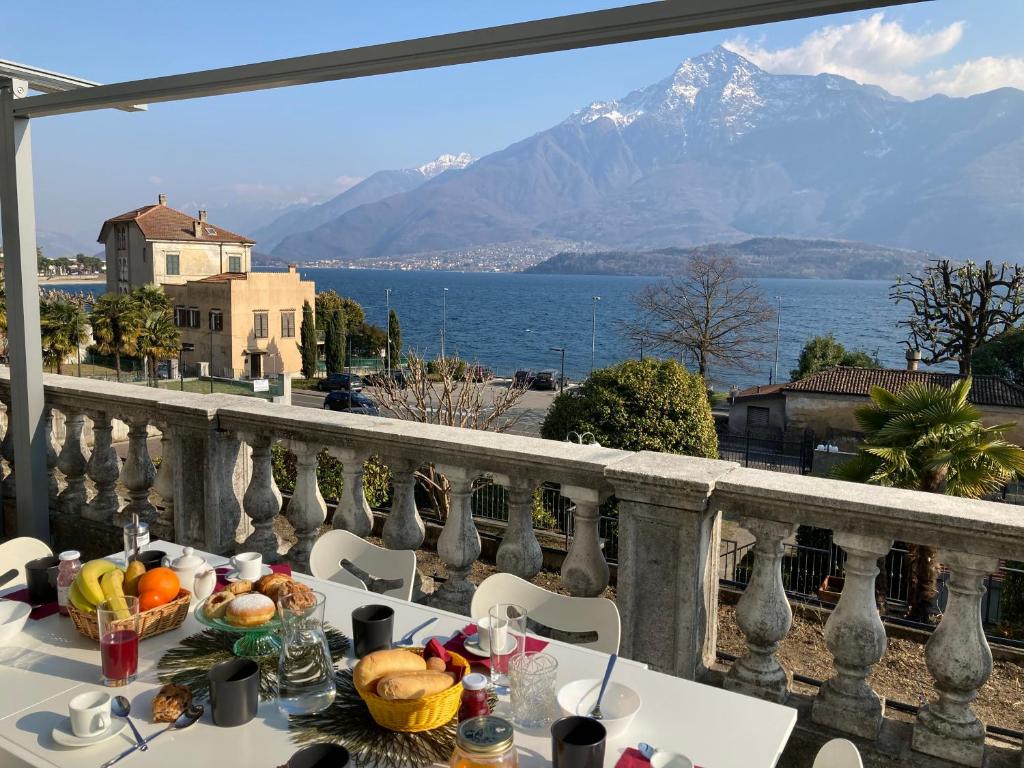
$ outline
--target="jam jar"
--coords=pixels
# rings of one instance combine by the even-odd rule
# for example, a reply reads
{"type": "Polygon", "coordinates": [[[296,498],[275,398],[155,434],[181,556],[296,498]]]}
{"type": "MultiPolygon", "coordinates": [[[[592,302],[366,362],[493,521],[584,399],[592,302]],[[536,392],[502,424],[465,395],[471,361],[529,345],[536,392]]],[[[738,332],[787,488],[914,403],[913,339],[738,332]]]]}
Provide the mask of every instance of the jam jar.
{"type": "Polygon", "coordinates": [[[463,689],[460,706],[458,712],[458,722],[473,718],[491,714],[486,691],[488,680],[483,674],[473,673],[465,676],[462,681],[463,689]]]}
{"type": "Polygon", "coordinates": [[[456,738],[456,747],[450,762],[450,768],[516,768],[518,764],[516,751],[513,741],[513,725],[507,720],[491,715],[467,719],[459,725],[456,738]]]}

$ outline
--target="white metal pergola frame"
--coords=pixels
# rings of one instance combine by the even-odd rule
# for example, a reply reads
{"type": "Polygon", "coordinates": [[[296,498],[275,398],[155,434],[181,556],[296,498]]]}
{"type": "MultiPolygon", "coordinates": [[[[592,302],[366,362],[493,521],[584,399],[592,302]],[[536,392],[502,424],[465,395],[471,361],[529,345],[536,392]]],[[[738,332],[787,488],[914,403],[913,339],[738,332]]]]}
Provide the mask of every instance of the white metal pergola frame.
{"type": "Polygon", "coordinates": [[[48,488],[37,270],[30,118],[103,109],[138,111],[148,104],[370,76],[689,34],[923,1],[919,0],[667,0],[656,2],[299,57],[105,85],[10,62],[0,62],[0,214],[5,254],[5,271],[12,401],[8,428],[13,430],[18,533],[49,540],[48,488]]]}

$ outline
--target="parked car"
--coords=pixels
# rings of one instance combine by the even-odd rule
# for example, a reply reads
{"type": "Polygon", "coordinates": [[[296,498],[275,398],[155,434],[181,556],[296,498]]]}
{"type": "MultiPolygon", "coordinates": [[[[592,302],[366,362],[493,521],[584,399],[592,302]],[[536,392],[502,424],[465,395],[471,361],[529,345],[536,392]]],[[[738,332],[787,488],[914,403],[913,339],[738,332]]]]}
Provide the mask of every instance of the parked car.
{"type": "Polygon", "coordinates": [[[488,381],[494,377],[494,373],[491,369],[478,365],[471,368],[472,381],[480,383],[488,381]]]}
{"type": "Polygon", "coordinates": [[[328,391],[343,390],[357,392],[361,391],[363,387],[363,379],[357,375],[344,373],[331,373],[326,377],[318,381],[317,389],[321,391],[328,391]]]}
{"type": "Polygon", "coordinates": [[[532,383],[535,376],[534,371],[527,369],[520,369],[515,372],[513,379],[513,385],[516,387],[529,387],[532,383]]]}
{"type": "Polygon", "coordinates": [[[379,372],[367,375],[363,379],[364,385],[378,387],[385,386],[389,377],[398,389],[405,389],[407,386],[407,381],[405,373],[400,370],[393,370],[389,373],[385,372],[379,372]]]}
{"type": "Polygon", "coordinates": [[[380,415],[377,405],[368,397],[360,392],[354,392],[343,390],[336,390],[329,393],[325,398],[323,408],[327,410],[376,416],[380,415]]]}
{"type": "Polygon", "coordinates": [[[545,369],[536,374],[532,381],[532,388],[540,390],[553,390],[557,389],[558,376],[556,371],[549,369],[545,369]]]}

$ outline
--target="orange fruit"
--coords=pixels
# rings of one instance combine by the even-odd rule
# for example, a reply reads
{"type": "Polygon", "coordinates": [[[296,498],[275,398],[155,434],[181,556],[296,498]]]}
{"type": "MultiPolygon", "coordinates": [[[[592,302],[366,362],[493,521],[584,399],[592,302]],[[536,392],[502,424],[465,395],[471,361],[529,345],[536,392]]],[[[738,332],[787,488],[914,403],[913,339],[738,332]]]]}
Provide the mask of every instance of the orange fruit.
{"type": "MultiPolygon", "coordinates": [[[[159,567],[148,571],[139,578],[137,589],[140,596],[150,592],[160,595],[160,602],[156,605],[161,605],[175,599],[180,589],[179,579],[171,569],[163,567],[159,567]]],[[[139,610],[145,610],[141,604],[139,610]]]]}
{"type": "Polygon", "coordinates": [[[144,612],[163,605],[170,601],[164,599],[164,595],[154,590],[142,592],[139,597],[139,611],[144,612]]]}

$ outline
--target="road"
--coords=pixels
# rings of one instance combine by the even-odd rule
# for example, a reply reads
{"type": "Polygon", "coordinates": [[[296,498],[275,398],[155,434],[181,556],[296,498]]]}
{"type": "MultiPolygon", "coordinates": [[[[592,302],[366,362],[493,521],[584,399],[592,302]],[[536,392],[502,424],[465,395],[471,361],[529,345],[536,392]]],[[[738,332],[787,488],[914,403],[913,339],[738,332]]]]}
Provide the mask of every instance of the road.
{"type": "MultiPolygon", "coordinates": [[[[508,416],[517,418],[516,424],[507,431],[510,433],[531,436],[539,436],[542,422],[557,392],[550,391],[537,391],[531,390],[526,392],[513,409],[508,412],[508,416]]],[[[326,393],[315,391],[292,389],[292,405],[315,408],[322,408],[326,393]]],[[[477,384],[473,386],[486,387],[508,387],[508,380],[496,379],[484,384],[477,384]]],[[[374,387],[367,387],[363,391],[370,398],[376,401],[374,387]]],[[[489,402],[490,396],[485,393],[483,402],[489,402]]]]}

